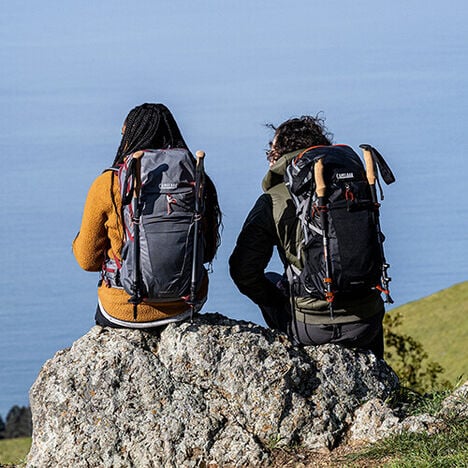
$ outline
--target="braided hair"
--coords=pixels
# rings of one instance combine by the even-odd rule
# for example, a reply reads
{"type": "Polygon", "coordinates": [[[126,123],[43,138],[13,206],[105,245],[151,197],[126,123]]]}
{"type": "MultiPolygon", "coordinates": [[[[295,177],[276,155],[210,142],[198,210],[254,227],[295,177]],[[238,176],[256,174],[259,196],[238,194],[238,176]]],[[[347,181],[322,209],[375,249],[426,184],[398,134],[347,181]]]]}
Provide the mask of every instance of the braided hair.
{"type": "Polygon", "coordinates": [[[139,150],[151,149],[182,148],[188,149],[175,120],[168,108],[162,104],[154,104],[146,103],[132,109],[125,120],[122,138],[113,163],[114,167],[122,163],[126,155],[139,150]]]}
{"type": "MultiPolygon", "coordinates": [[[[113,163],[114,169],[122,164],[126,156],[136,151],[150,149],[183,148],[190,152],[183,138],[179,128],[173,116],[167,107],[162,104],[145,103],[132,109],[126,117],[122,134],[122,138],[113,163]]],[[[205,208],[205,213],[203,221],[206,242],[204,262],[211,262],[214,258],[221,241],[222,215],[215,186],[211,179],[206,175],[205,208]]],[[[112,194],[113,190],[111,185],[111,198],[117,213],[119,212],[112,194]]]]}
{"type": "Polygon", "coordinates": [[[325,119],[318,115],[314,117],[307,115],[297,118],[292,118],[284,122],[277,127],[271,124],[266,125],[275,131],[274,141],[269,142],[271,150],[267,152],[267,156],[270,161],[275,161],[285,154],[304,148],[321,145],[327,146],[332,144],[333,135],[325,128],[325,119]]]}

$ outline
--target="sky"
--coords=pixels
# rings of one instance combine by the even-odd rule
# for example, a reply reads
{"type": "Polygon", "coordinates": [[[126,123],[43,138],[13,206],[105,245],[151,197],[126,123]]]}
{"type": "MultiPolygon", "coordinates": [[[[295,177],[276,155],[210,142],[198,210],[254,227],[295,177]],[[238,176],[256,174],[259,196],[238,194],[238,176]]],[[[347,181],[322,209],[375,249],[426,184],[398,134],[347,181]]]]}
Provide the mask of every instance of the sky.
{"type": "Polygon", "coordinates": [[[262,322],[256,307],[238,293],[229,278],[227,261],[245,216],[261,192],[260,182],[267,168],[264,152],[272,135],[266,123],[278,124],[293,116],[322,113],[337,143],[374,145],[384,155],[397,176],[397,183],[386,188],[381,217],[397,306],[467,279],[467,211],[464,174],[467,170],[465,144],[468,103],[467,87],[468,53],[467,3],[461,1],[431,2],[416,0],[385,2],[365,0],[294,1],[133,1],[3,1],[0,19],[0,151],[3,170],[0,255],[3,265],[0,281],[2,299],[0,353],[10,352],[28,362],[36,349],[34,364],[20,379],[12,369],[10,392],[17,380],[25,386],[40,363],[90,329],[95,303],[96,276],[80,271],[71,253],[71,242],[79,228],[84,200],[92,180],[112,162],[120,140],[120,129],[129,109],[144,102],[164,102],[172,111],[191,150],[205,150],[207,171],[216,183],[224,216],[223,242],[213,267],[208,310],[262,322]]]}
{"type": "MultiPolygon", "coordinates": [[[[172,110],[191,149],[205,149],[207,170],[218,184],[225,220],[222,269],[244,218],[260,191],[260,181],[266,169],[263,153],[272,135],[264,125],[269,122],[277,124],[294,115],[323,113],[337,143],[372,143],[387,157],[401,185],[389,188],[387,197],[390,235],[394,236],[398,221],[423,207],[428,216],[443,215],[442,196],[456,198],[452,211],[466,213],[459,184],[453,185],[453,173],[467,166],[462,149],[465,133],[468,100],[466,88],[467,48],[466,5],[460,1],[435,2],[311,1],[282,2],[182,1],[91,2],[21,1],[4,2],[0,22],[0,60],[3,65],[0,84],[0,142],[3,158],[11,157],[7,170],[11,180],[23,179],[38,195],[28,202],[46,214],[49,223],[70,225],[69,238],[78,230],[83,201],[94,177],[111,163],[119,142],[121,125],[130,108],[143,102],[163,102],[172,110]],[[438,172],[439,181],[424,181],[438,172]],[[452,166],[440,168],[443,159],[452,166]]],[[[428,223],[421,236],[438,236],[428,223]]],[[[404,241],[411,231],[406,226],[396,233],[404,241]]],[[[429,249],[413,257],[432,260],[429,249]]]]}

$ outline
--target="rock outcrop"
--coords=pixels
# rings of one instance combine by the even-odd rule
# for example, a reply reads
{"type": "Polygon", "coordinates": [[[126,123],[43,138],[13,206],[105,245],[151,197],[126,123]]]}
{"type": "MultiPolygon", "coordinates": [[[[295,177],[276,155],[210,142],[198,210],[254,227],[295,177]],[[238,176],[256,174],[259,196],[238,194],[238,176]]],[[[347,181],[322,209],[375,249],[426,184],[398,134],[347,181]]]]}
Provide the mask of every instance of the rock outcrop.
{"type": "Polygon", "coordinates": [[[33,418],[33,443],[28,459],[28,467],[133,467],[250,466],[267,465],[271,448],[299,445],[307,449],[330,449],[337,445],[353,425],[359,409],[367,402],[385,400],[399,384],[391,369],[371,353],[345,349],[335,345],[295,348],[283,335],[251,323],[235,321],[216,314],[205,314],[189,322],[168,325],[160,334],[131,330],[94,327],[70,348],[59,352],[44,365],[30,392],[30,399],[33,418]]]}
{"type": "Polygon", "coordinates": [[[443,417],[463,419],[463,418],[468,419],[468,380],[464,384],[459,387],[450,395],[444,400],[440,414],[443,417]]]}
{"type": "Polygon", "coordinates": [[[407,416],[403,418],[388,406],[379,398],[365,402],[355,413],[346,438],[347,442],[372,443],[392,435],[404,432],[426,432],[431,433],[435,431],[437,426],[437,418],[428,414],[421,414],[417,416],[407,416]]]}
{"type": "Polygon", "coordinates": [[[390,408],[385,402],[378,398],[367,401],[355,412],[352,423],[349,427],[346,439],[347,442],[372,443],[391,435],[406,432],[424,432],[430,434],[435,433],[448,424],[450,424],[450,420],[462,420],[468,418],[468,382],[466,382],[443,400],[440,410],[434,414],[423,413],[416,415],[406,415],[397,409],[390,408]]]}

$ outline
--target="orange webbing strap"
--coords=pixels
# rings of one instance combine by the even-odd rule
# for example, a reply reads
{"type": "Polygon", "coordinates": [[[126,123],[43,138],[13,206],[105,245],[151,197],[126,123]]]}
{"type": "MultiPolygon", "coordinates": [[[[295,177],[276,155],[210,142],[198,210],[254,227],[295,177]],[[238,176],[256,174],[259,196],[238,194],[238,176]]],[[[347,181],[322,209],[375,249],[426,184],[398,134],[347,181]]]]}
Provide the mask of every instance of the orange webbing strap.
{"type": "Polygon", "coordinates": [[[294,162],[296,162],[301,159],[304,155],[304,154],[313,149],[318,148],[324,147],[326,145],[315,145],[317,146],[312,146],[306,149],[299,154],[294,160],[294,162]]]}

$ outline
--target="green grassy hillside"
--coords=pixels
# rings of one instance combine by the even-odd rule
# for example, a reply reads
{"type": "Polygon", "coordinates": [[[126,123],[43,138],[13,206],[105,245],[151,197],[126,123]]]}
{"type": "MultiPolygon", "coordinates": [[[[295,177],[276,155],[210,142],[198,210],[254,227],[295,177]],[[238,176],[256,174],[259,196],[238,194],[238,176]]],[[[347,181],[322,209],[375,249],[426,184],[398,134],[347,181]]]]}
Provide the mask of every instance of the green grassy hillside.
{"type": "Polygon", "coordinates": [[[23,465],[26,457],[31,445],[31,438],[19,438],[0,440],[0,466],[13,464],[19,466],[23,465]]]}
{"type": "Polygon", "coordinates": [[[412,337],[421,343],[428,355],[430,360],[438,362],[444,369],[442,377],[454,384],[459,377],[463,375],[462,381],[468,380],[468,281],[466,281],[414,302],[392,309],[389,313],[399,312],[403,318],[399,331],[412,337]]]}

